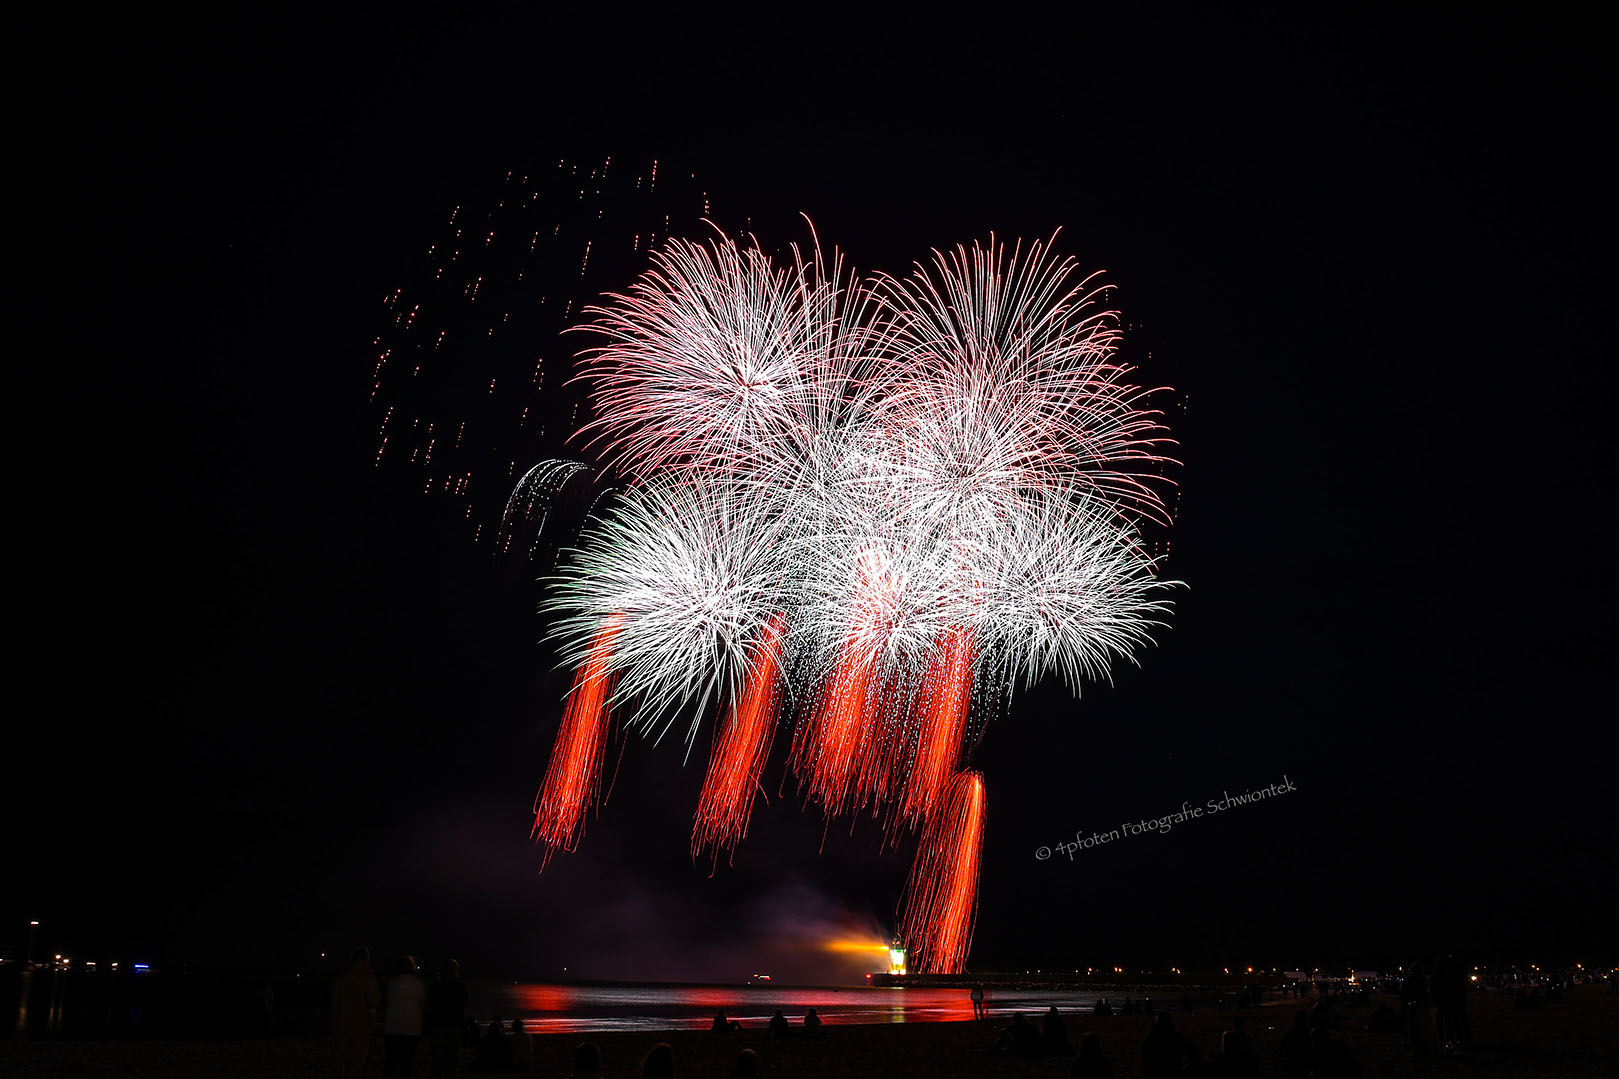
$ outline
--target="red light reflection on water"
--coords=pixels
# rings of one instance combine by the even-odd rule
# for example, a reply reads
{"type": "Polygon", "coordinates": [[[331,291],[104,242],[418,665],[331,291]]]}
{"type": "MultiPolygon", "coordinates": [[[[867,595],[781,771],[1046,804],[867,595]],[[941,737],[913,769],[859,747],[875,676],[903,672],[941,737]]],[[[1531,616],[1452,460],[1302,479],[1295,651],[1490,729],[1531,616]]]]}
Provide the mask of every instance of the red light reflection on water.
{"type": "Polygon", "coordinates": [[[691,987],[675,990],[673,994],[681,1003],[706,1008],[735,1008],[746,999],[736,989],[713,987],[691,987]]]}
{"type": "Polygon", "coordinates": [[[899,989],[744,986],[659,986],[563,985],[539,983],[508,983],[496,986],[472,1007],[483,1019],[487,1013],[524,1018],[533,1033],[627,1030],[707,1029],[716,1010],[752,1029],[761,1029],[774,1010],[781,1007],[796,1025],[807,1008],[816,1007],[825,1023],[896,1023],[910,1021],[971,1021],[973,1009],[966,989],[899,989]]]}
{"type": "Polygon", "coordinates": [[[526,1012],[567,1012],[573,1009],[575,1002],[575,997],[566,986],[539,984],[527,984],[514,987],[513,996],[517,1004],[526,1012]]]}

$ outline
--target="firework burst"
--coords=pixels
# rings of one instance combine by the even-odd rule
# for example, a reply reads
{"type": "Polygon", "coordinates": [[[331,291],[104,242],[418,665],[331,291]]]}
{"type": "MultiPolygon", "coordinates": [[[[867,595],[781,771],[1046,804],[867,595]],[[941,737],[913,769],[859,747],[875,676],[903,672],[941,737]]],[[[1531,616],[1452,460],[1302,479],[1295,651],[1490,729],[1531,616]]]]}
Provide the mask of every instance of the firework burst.
{"type": "MultiPolygon", "coordinates": [[[[1118,362],[1119,325],[1100,284],[1043,244],[958,248],[908,276],[858,282],[818,247],[780,268],[758,248],[720,234],[706,245],[672,239],[627,293],[608,295],[586,327],[606,342],[588,352],[582,377],[592,385],[597,418],[580,432],[605,447],[629,485],[591,522],[552,583],[553,634],[578,672],[537,814],[536,833],[552,848],[570,846],[593,788],[581,776],[614,708],[631,728],[660,737],[683,718],[688,753],[706,716],[720,716],[693,827],[691,855],[734,848],[746,832],[779,715],[795,725],[789,763],[807,796],[830,816],[869,807],[887,814],[890,839],[908,826],[922,829],[902,924],[921,970],[959,970],[970,946],[984,818],[983,777],[966,768],[985,719],[1006,704],[1014,687],[1057,673],[1076,690],[1146,645],[1170,608],[1156,561],[1146,555],[1137,523],[1166,517],[1159,489],[1168,436],[1129,366],[1118,362]]],[[[566,481],[568,472],[537,472],[526,488],[566,481]]]]}
{"type": "Polygon", "coordinates": [[[781,537],[782,516],[727,489],[664,479],[628,488],[606,513],[588,526],[579,547],[555,579],[557,590],[547,607],[558,616],[552,632],[563,642],[565,659],[577,665],[587,658],[577,645],[606,617],[622,619],[606,668],[617,679],[612,702],[637,701],[630,725],[661,738],[684,707],[696,701],[686,739],[690,745],[710,696],[734,700],[776,614],[785,609],[789,548],[781,537]]]}
{"type": "Polygon", "coordinates": [[[1127,382],[1132,369],[1115,361],[1120,336],[1117,313],[1100,305],[1104,288],[1092,285],[1097,275],[1081,276],[1073,259],[1054,257],[1047,245],[1015,246],[1010,253],[992,237],[989,246],[936,254],[931,267],[919,265],[907,280],[879,275],[874,290],[889,332],[886,339],[897,367],[922,373],[901,383],[885,404],[883,420],[905,430],[908,452],[893,462],[892,481],[909,491],[906,500],[922,515],[968,521],[994,515],[1007,490],[1043,488],[1066,479],[1090,488],[1123,510],[1163,518],[1163,503],[1153,484],[1167,458],[1158,449],[1169,441],[1157,411],[1146,407],[1152,392],[1127,382]]]}

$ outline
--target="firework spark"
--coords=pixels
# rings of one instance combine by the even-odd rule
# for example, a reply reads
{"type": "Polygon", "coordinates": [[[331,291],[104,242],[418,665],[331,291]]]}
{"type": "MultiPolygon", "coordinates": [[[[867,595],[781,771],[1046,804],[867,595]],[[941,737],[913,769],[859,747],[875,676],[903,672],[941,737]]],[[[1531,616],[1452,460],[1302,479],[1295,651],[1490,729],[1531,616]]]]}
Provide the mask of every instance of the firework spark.
{"type": "Polygon", "coordinates": [[[928,973],[959,971],[970,947],[977,902],[977,881],[985,819],[985,801],[982,775],[971,771],[958,774],[950,780],[940,810],[928,821],[906,889],[906,905],[900,933],[909,945],[913,969],[928,973]]]}
{"type": "Polygon", "coordinates": [[[781,664],[785,618],[778,614],[767,623],[752,661],[742,695],[731,707],[729,720],[717,737],[700,797],[693,828],[692,853],[694,861],[704,847],[714,850],[716,860],[721,847],[734,847],[746,834],[754,800],[773,740],[782,677],[781,664]]]}
{"type": "Polygon", "coordinates": [[[916,697],[919,716],[916,750],[905,791],[903,816],[913,822],[924,820],[931,815],[939,803],[963,750],[974,677],[974,653],[970,631],[956,630],[949,634],[938,649],[921,691],[916,697]]]}
{"type": "Polygon", "coordinates": [[[612,615],[600,626],[584,664],[580,667],[569,695],[544,782],[535,804],[532,836],[545,846],[547,858],[558,849],[571,851],[582,834],[585,812],[597,796],[608,729],[608,662],[623,619],[612,615]]]}

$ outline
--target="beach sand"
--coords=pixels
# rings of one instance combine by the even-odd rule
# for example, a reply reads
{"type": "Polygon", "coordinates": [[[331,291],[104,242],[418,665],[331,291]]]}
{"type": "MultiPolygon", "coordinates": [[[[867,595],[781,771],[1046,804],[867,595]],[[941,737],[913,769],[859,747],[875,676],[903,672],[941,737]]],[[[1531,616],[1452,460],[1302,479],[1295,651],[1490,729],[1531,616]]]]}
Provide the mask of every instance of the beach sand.
{"type": "MultiPolygon", "coordinates": [[[[1027,1060],[986,1053],[1011,1013],[998,1013],[986,1022],[915,1023],[828,1027],[825,1039],[773,1041],[759,1028],[721,1036],[695,1031],[536,1035],[537,1074],[546,1077],[569,1076],[574,1046],[587,1039],[601,1047],[603,1079],[634,1079],[647,1049],[662,1040],[673,1046],[678,1075],[690,1079],[728,1079],[735,1054],[747,1047],[760,1054],[764,1075],[772,1078],[929,1076],[964,1079],[1017,1076],[1050,1079],[1066,1076],[1072,1058],[1027,1060]]],[[[1374,1005],[1340,1008],[1341,1022],[1335,1034],[1360,1060],[1366,1077],[1514,1077],[1540,1079],[1619,1076],[1619,996],[1598,985],[1570,989],[1568,1003],[1515,1013],[1511,997],[1473,994],[1469,1003],[1475,1046],[1462,1055],[1414,1059],[1400,1036],[1366,1034],[1364,1024],[1374,1005]]],[[[166,1077],[256,1076],[329,1077],[332,1073],[329,1046],[318,1039],[275,1041],[0,1042],[0,1074],[12,1079],[91,1076],[166,1077]]],[[[1098,1018],[1070,1014],[1066,1019],[1071,1040],[1095,1032],[1119,1079],[1140,1076],[1140,1047],[1153,1020],[1148,1016],[1098,1018]]],[[[1261,1059],[1261,1075],[1281,1075],[1281,1040],[1300,1002],[1277,1002],[1243,1013],[1261,1059]]],[[[1207,1059],[1233,1014],[1206,1008],[1189,1014],[1172,1013],[1176,1025],[1207,1059]]],[[[380,1070],[380,1040],[369,1061],[369,1075],[380,1070]]],[[[426,1076],[425,1051],[418,1058],[417,1076],[426,1076]]],[[[462,1073],[467,1075],[472,1053],[464,1050],[462,1073]]]]}

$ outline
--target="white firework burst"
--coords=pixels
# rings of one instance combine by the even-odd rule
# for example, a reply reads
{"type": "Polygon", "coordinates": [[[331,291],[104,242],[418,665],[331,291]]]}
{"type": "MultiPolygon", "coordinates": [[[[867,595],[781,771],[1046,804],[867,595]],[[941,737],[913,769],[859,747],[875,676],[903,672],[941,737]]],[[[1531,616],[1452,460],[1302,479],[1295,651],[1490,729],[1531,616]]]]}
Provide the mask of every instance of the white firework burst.
{"type": "Polygon", "coordinates": [[[1151,392],[1127,382],[1132,369],[1116,361],[1120,332],[1116,312],[1101,306],[1102,287],[1092,287],[1097,275],[1081,276],[1072,258],[1055,258],[1042,243],[1008,251],[991,237],[989,246],[936,254],[931,268],[920,264],[907,280],[881,276],[874,284],[895,366],[916,373],[900,383],[886,401],[883,420],[908,430],[910,450],[893,479],[948,512],[957,505],[970,511],[1015,489],[1038,489],[1065,482],[1091,488],[1124,511],[1163,516],[1155,469],[1169,460],[1158,451],[1168,440],[1157,411],[1147,407],[1151,392]]]}
{"type": "Polygon", "coordinates": [[[1059,673],[1076,692],[1083,678],[1106,679],[1115,658],[1135,659],[1135,649],[1147,643],[1173,605],[1163,594],[1182,582],[1161,580],[1133,530],[1119,524],[1111,506],[1093,496],[1061,488],[1018,499],[997,527],[979,531],[972,553],[973,627],[991,681],[1009,687],[1020,674],[1026,687],[1050,673],[1059,673]]]}
{"type": "Polygon", "coordinates": [[[793,548],[781,534],[781,516],[755,499],[741,500],[733,489],[665,479],[631,487],[583,531],[580,544],[555,578],[557,587],[546,607],[558,616],[551,633],[562,640],[566,663],[582,664],[600,628],[615,617],[622,620],[607,668],[616,678],[615,702],[638,701],[632,724],[661,738],[684,706],[696,702],[689,743],[711,695],[733,696],[771,618],[784,610],[789,602],[787,553],[793,548]]]}
{"type": "Polygon", "coordinates": [[[846,311],[851,303],[864,305],[868,293],[845,285],[841,260],[835,253],[829,267],[817,244],[809,261],[794,247],[794,265],[779,268],[756,245],[744,247],[722,233],[706,246],[676,238],[653,255],[653,266],[624,294],[608,295],[609,303],[585,309],[596,319],[581,328],[605,337],[608,343],[586,351],[582,376],[592,383],[596,418],[579,432],[602,440],[624,470],[643,477],[669,468],[758,477],[805,458],[816,435],[844,423],[849,387],[859,385],[872,351],[859,343],[868,335],[863,310],[846,311]]]}

